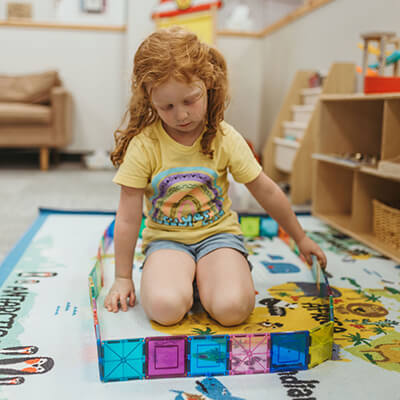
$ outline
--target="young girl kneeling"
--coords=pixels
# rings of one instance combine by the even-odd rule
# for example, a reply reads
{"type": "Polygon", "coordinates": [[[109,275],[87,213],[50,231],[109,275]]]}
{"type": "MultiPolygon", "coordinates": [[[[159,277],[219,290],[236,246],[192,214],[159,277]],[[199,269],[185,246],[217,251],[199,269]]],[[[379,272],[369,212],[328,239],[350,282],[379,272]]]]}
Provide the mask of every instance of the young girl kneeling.
{"type": "Polygon", "coordinates": [[[146,226],[143,232],[143,250],[146,256],[142,274],[140,300],[149,318],[163,325],[178,323],[192,307],[194,281],[202,304],[213,319],[226,326],[239,324],[246,320],[254,308],[255,291],[237,214],[230,209],[231,202],[228,195],[228,170],[237,182],[243,183],[269,215],[274,218],[295,241],[308,262],[314,253],[325,268],[326,260],[324,253],[303,231],[285,195],[273,181],[266,176],[243,137],[231,126],[224,121],[224,112],[228,97],[227,67],[223,56],[215,49],[199,41],[196,35],[176,27],[152,33],[139,47],[135,55],[128,126],[116,132],[116,147],[111,157],[114,165],[120,167],[113,181],[122,186],[115,226],[115,280],[105,300],[105,307],[110,311],[126,310],[135,303],[135,292],[132,274],[134,251],[141,223],[144,197],[146,201],[146,226]]]}

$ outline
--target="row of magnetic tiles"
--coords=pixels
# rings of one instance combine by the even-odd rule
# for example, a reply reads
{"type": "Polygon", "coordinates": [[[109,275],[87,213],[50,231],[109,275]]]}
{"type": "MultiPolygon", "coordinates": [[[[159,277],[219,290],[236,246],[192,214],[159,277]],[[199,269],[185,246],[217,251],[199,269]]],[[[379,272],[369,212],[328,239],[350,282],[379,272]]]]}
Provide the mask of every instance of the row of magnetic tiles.
{"type": "Polygon", "coordinates": [[[162,378],[249,374],[281,372],[303,370],[311,368],[323,362],[332,358],[333,336],[333,322],[331,321],[309,331],[282,332],[272,333],[225,335],[178,336],[98,341],[99,367],[100,377],[103,382],[162,378]]]}

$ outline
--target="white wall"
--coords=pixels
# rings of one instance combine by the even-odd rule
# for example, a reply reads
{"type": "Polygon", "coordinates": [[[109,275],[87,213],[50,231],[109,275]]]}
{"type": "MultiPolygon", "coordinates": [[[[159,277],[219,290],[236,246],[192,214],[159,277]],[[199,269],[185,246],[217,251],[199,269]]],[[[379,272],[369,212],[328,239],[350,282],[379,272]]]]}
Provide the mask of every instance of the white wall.
{"type": "MultiPolygon", "coordinates": [[[[156,0],[129,0],[129,9],[125,11],[125,0],[107,1],[108,11],[104,16],[104,23],[115,24],[123,18],[127,19],[127,32],[96,31],[0,27],[0,74],[17,74],[37,72],[49,69],[57,69],[66,88],[73,94],[73,143],[66,149],[71,152],[83,152],[95,150],[111,150],[114,144],[113,133],[120,123],[126,107],[131,75],[133,52],[139,41],[152,30],[153,24],[150,18],[152,7],[156,4],[156,0]]],[[[63,15],[71,15],[75,12],[80,12],[78,8],[71,7],[70,12],[63,15]]],[[[79,1],[63,0],[67,4],[79,4],[79,1]]],[[[45,20],[40,18],[35,20],[45,20]]]]}
{"type": "Polygon", "coordinates": [[[85,31],[5,27],[0,29],[0,42],[1,54],[0,73],[7,74],[18,74],[38,72],[48,69],[57,69],[66,88],[72,93],[73,101],[73,142],[68,150],[75,151],[81,151],[99,149],[109,149],[112,145],[112,133],[119,122],[122,106],[122,83],[121,78],[123,67],[123,33],[92,31],[85,31]]]}
{"type": "MultiPolygon", "coordinates": [[[[264,73],[262,93],[264,97],[262,105],[262,111],[259,116],[261,120],[260,143],[265,143],[269,132],[276,117],[292,80],[297,70],[302,69],[318,69],[327,71],[332,63],[342,61],[353,62],[361,66],[362,60],[362,51],[357,47],[357,43],[361,42],[360,33],[375,31],[393,31],[400,35],[400,0],[336,0],[330,3],[290,24],[264,39],[263,55],[264,73]]],[[[371,55],[371,61],[375,58],[371,55]]]]}
{"type": "Polygon", "coordinates": [[[28,3],[32,4],[32,21],[39,21],[54,22],[54,21],[80,24],[121,25],[125,23],[126,7],[126,0],[117,0],[107,1],[104,13],[86,13],[81,10],[80,1],[70,0],[6,0],[0,2],[0,19],[5,19],[7,14],[7,4],[11,2],[24,3],[28,3]]]}
{"type": "MultiPolygon", "coordinates": [[[[113,146],[113,132],[119,125],[128,103],[133,55],[139,44],[155,27],[149,15],[159,0],[109,0],[107,12],[104,16],[109,24],[117,24],[123,20],[127,23],[127,32],[85,31],[0,27],[0,73],[16,74],[54,68],[58,69],[66,87],[71,91],[74,99],[74,141],[68,150],[72,152],[80,152],[98,149],[110,150],[113,146]]],[[[218,36],[217,45],[226,57],[230,73],[232,100],[226,114],[226,120],[231,123],[261,151],[295,72],[299,69],[315,68],[327,70],[334,61],[352,61],[361,64],[361,52],[357,46],[361,32],[375,30],[392,30],[400,34],[398,19],[400,8],[400,0],[336,0],[263,39],[218,36]]],[[[44,18],[48,9],[47,0],[34,0],[36,12],[44,18]]],[[[61,0],[67,4],[78,4],[78,0],[61,0]]],[[[0,19],[4,9],[4,2],[0,2],[0,19]]]]}
{"type": "Polygon", "coordinates": [[[261,83],[263,80],[263,48],[264,44],[262,39],[231,37],[217,37],[217,47],[222,52],[226,59],[228,66],[231,97],[230,104],[225,114],[225,120],[236,128],[244,137],[252,142],[256,148],[260,145],[260,117],[262,101],[262,93],[263,87],[261,83]]]}

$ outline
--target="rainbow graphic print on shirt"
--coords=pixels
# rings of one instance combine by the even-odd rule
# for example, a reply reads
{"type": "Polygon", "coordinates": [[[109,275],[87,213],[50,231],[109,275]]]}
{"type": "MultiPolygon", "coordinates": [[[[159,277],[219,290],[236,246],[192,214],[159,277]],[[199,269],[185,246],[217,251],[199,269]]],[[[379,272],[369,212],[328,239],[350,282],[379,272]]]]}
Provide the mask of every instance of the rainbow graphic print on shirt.
{"type": "Polygon", "coordinates": [[[218,173],[208,168],[200,167],[180,167],[166,170],[154,176],[151,184],[155,194],[150,198],[151,206],[149,216],[154,222],[165,225],[171,226],[194,227],[201,225],[208,225],[218,220],[224,215],[223,204],[223,191],[217,184],[218,173]]]}

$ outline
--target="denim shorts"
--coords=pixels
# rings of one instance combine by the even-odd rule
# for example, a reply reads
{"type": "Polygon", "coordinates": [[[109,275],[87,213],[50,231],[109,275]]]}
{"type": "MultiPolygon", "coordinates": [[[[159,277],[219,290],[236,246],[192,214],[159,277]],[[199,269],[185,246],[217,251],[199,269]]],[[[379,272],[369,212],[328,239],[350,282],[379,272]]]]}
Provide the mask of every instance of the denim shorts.
{"type": "MultiPolygon", "coordinates": [[[[213,251],[220,248],[231,248],[237,250],[243,254],[247,260],[248,260],[248,252],[244,243],[244,239],[242,235],[236,235],[228,233],[219,233],[211,236],[199,242],[192,244],[184,244],[179,242],[167,240],[157,240],[149,243],[145,251],[146,260],[149,255],[155,251],[162,249],[169,249],[182,251],[190,255],[196,263],[203,257],[213,251]]],[[[249,261],[249,266],[252,270],[252,264],[249,261]]]]}

